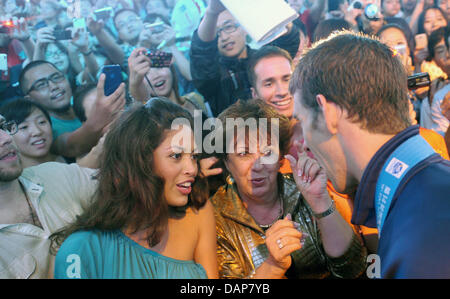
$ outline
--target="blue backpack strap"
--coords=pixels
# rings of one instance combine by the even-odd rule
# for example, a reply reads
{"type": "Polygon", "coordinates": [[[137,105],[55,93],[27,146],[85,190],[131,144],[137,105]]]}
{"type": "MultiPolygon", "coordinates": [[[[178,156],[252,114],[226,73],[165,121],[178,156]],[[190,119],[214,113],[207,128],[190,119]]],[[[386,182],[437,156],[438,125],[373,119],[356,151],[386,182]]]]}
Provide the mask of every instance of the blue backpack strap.
{"type": "Polygon", "coordinates": [[[407,173],[413,169],[418,164],[435,153],[434,149],[428,144],[428,142],[419,135],[415,135],[400,145],[389,157],[384,164],[377,181],[375,199],[375,204],[378,232],[380,236],[387,215],[397,189],[398,189],[407,173]]]}

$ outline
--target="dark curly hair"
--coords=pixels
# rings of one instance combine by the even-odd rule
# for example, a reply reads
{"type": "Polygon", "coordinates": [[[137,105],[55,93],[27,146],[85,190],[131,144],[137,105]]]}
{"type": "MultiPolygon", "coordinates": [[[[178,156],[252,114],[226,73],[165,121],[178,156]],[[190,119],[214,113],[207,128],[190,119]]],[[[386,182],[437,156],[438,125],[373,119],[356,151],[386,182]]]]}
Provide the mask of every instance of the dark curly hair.
{"type": "Polygon", "coordinates": [[[193,129],[193,118],[187,110],[165,98],[153,98],[145,106],[137,104],[124,113],[113,125],[106,137],[104,143],[104,150],[101,157],[99,172],[97,178],[99,183],[97,192],[91,206],[69,226],[51,236],[53,252],[72,233],[82,230],[115,230],[129,228],[136,230],[141,229],[147,229],[147,240],[150,248],[159,243],[162,235],[166,228],[169,216],[183,214],[188,206],[199,210],[208,200],[208,188],[206,179],[198,172],[187,206],[181,209],[169,207],[163,193],[164,187],[164,182],[154,171],[153,152],[163,141],[170,130],[173,121],[178,118],[187,119],[193,129]]]}

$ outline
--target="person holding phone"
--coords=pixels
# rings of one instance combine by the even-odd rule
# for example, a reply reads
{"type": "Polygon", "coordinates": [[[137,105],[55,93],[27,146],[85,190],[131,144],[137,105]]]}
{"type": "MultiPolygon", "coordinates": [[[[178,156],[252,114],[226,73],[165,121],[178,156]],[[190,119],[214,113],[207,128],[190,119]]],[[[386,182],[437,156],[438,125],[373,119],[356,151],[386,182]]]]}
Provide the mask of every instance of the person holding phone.
{"type": "Polygon", "coordinates": [[[57,39],[56,30],[51,27],[45,27],[38,30],[35,50],[33,60],[45,60],[50,62],[57,66],[59,70],[65,74],[73,86],[89,83],[95,83],[99,67],[88,38],[88,31],[84,28],[72,28],[66,31],[70,36],[64,37],[61,35],[62,40],[57,39]],[[83,57],[83,64],[80,58],[80,53],[83,57]]]}
{"type": "Polygon", "coordinates": [[[3,69],[0,72],[0,98],[2,102],[5,102],[19,98],[21,95],[20,91],[17,85],[18,78],[23,65],[25,65],[32,60],[35,44],[31,37],[25,18],[16,19],[6,15],[4,16],[0,16],[0,53],[2,56],[4,65],[2,65],[3,69]]]}
{"type": "Polygon", "coordinates": [[[125,85],[123,82],[116,91],[109,96],[105,96],[104,92],[105,78],[103,74],[99,77],[99,81],[97,85],[97,98],[94,105],[92,115],[83,125],[75,115],[71,104],[72,92],[72,88],[62,72],[58,68],[48,61],[33,61],[25,67],[20,76],[19,82],[21,90],[25,94],[25,98],[39,103],[49,112],[53,124],[54,136],[55,140],[53,146],[53,151],[65,157],[70,157],[75,158],[88,152],[95,146],[107,127],[117,116],[123,108],[125,104],[125,85]]]}
{"type": "Polygon", "coordinates": [[[195,88],[192,82],[192,77],[190,67],[189,53],[187,52],[183,53],[176,44],[176,32],[167,20],[166,20],[161,16],[155,18],[152,24],[145,23],[144,28],[139,37],[139,46],[171,53],[174,58],[174,63],[178,77],[179,91],[181,95],[194,91],[195,88]]]}
{"type": "MultiPolygon", "coordinates": [[[[420,123],[426,128],[431,129],[444,136],[450,124],[448,119],[444,115],[441,105],[448,93],[450,93],[450,84],[449,80],[438,79],[432,82],[432,87],[428,97],[422,101],[420,123]]],[[[448,75],[450,75],[450,67],[449,44],[450,30],[446,27],[442,27],[437,30],[432,32],[429,39],[428,50],[434,62],[448,75]]]]}
{"type": "MultiPolygon", "coordinates": [[[[408,76],[412,75],[413,67],[412,69],[410,51],[405,33],[401,27],[395,24],[388,24],[381,28],[377,35],[380,39],[381,42],[387,45],[393,50],[395,54],[401,61],[404,66],[408,76]]],[[[428,128],[420,127],[420,134],[433,148],[437,152],[445,159],[449,160],[449,155],[443,137],[436,132],[428,128]]],[[[410,103],[409,101],[411,123],[415,125],[419,123],[421,115],[420,111],[422,102],[413,91],[409,91],[408,96],[409,94],[410,103]]]]}
{"type": "Polygon", "coordinates": [[[416,37],[415,37],[417,45],[414,52],[415,72],[428,72],[432,81],[440,77],[447,78],[447,74],[432,61],[426,61],[429,54],[428,48],[427,46],[428,40],[432,32],[442,27],[446,27],[448,25],[448,21],[444,12],[438,7],[433,6],[425,9],[418,18],[417,24],[418,28],[416,37]]]}
{"type": "Polygon", "coordinates": [[[202,96],[194,92],[181,96],[179,94],[177,81],[178,81],[174,67],[170,61],[164,67],[158,67],[152,66],[151,54],[147,56],[148,48],[135,48],[128,59],[129,71],[129,89],[130,93],[135,100],[144,103],[152,97],[162,96],[183,107],[194,114],[194,110],[202,110],[207,116],[211,116],[206,107],[202,96]]]}

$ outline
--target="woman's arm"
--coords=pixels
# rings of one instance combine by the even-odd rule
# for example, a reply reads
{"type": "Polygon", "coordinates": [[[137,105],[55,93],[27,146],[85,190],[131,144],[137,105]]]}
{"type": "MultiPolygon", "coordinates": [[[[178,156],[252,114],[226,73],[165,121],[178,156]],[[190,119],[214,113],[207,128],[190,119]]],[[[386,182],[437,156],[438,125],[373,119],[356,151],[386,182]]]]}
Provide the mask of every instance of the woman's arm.
{"type": "Polygon", "coordinates": [[[420,15],[423,11],[425,2],[425,0],[419,0],[417,3],[415,8],[412,14],[410,19],[409,26],[411,30],[414,35],[417,34],[418,28],[418,24],[417,22],[420,15]]]}
{"type": "Polygon", "coordinates": [[[144,103],[150,98],[151,92],[149,88],[148,83],[144,79],[145,76],[149,71],[151,67],[151,60],[145,55],[140,54],[147,50],[144,48],[137,48],[133,50],[128,59],[129,77],[129,91],[132,97],[136,100],[144,103]]]}
{"type": "Polygon", "coordinates": [[[10,35],[12,39],[17,39],[21,44],[25,52],[27,58],[24,63],[24,65],[25,65],[33,60],[35,44],[31,38],[27,25],[27,23],[23,17],[16,22],[16,23],[12,30],[10,35]]]}
{"type": "Polygon", "coordinates": [[[335,204],[330,197],[326,189],[327,179],[325,170],[320,167],[316,160],[309,158],[299,142],[294,141],[298,154],[297,160],[290,155],[285,156],[290,161],[296,185],[306,200],[313,213],[319,229],[323,248],[329,262],[328,268],[336,277],[354,278],[359,276],[363,271],[366,265],[366,259],[367,252],[358,236],[354,232],[352,228],[336,209],[335,204]]]}
{"type": "MultiPolygon", "coordinates": [[[[295,180],[298,188],[304,197],[315,215],[319,215],[327,211],[332,211],[334,203],[328,194],[326,186],[327,182],[327,177],[324,169],[322,169],[315,159],[309,158],[302,148],[302,146],[296,140],[294,143],[298,152],[298,161],[290,155],[286,157],[290,161],[293,174],[295,180]]],[[[350,246],[353,238],[353,230],[350,226],[337,211],[335,211],[326,216],[320,217],[316,217],[321,233],[321,237],[325,253],[332,258],[342,256],[350,246]]]]}
{"type": "Polygon", "coordinates": [[[89,153],[82,157],[77,158],[76,162],[79,166],[87,168],[96,169],[100,168],[100,155],[102,154],[103,150],[103,145],[106,134],[104,134],[100,139],[96,146],[93,147],[89,153]]]}
{"type": "Polygon", "coordinates": [[[195,248],[194,258],[195,262],[201,264],[205,270],[209,279],[217,279],[218,277],[217,250],[216,233],[216,225],[214,213],[214,209],[210,201],[208,200],[205,205],[205,206],[200,209],[198,214],[199,236],[196,249],[195,248]]]}
{"type": "Polygon", "coordinates": [[[49,27],[44,27],[40,29],[39,29],[36,34],[36,43],[32,60],[34,61],[39,60],[45,60],[45,51],[48,44],[51,43],[55,42],[55,39],[53,35],[53,28],[49,27]]]}
{"type": "MultiPolygon", "coordinates": [[[[80,71],[83,72],[83,82],[91,81],[91,78],[96,78],[99,68],[97,61],[89,44],[88,32],[80,28],[74,33],[74,37],[71,43],[77,48],[79,52],[83,55],[85,64],[84,69],[80,71]]],[[[76,57],[78,61],[78,54],[76,57]]]]}
{"type": "Polygon", "coordinates": [[[102,20],[95,22],[92,18],[88,18],[88,27],[90,31],[97,39],[99,43],[105,50],[108,56],[111,61],[116,64],[123,65],[124,61],[125,55],[123,51],[112,36],[104,29],[104,24],[102,20]]]}

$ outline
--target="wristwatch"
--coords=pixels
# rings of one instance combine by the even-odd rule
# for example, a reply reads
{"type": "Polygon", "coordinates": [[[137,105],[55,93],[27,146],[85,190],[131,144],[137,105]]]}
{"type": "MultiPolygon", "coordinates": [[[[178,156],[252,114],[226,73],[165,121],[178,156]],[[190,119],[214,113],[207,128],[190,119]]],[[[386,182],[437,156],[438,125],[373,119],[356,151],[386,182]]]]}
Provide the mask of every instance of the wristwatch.
{"type": "Polygon", "coordinates": [[[333,213],[336,209],[335,201],[332,198],[332,202],[331,205],[327,210],[323,212],[318,214],[314,213],[313,214],[316,219],[320,219],[325,217],[333,213]]]}

